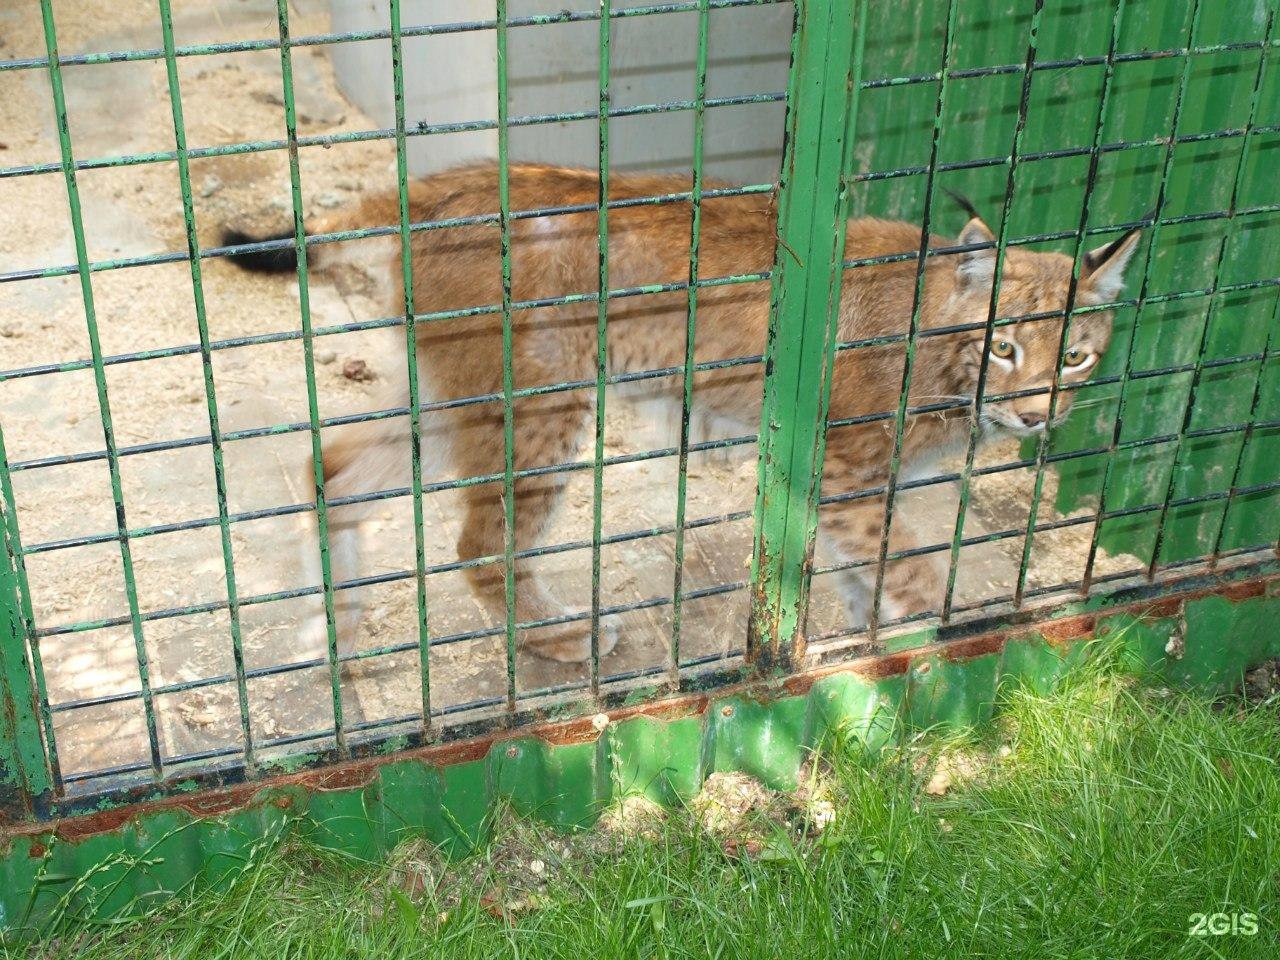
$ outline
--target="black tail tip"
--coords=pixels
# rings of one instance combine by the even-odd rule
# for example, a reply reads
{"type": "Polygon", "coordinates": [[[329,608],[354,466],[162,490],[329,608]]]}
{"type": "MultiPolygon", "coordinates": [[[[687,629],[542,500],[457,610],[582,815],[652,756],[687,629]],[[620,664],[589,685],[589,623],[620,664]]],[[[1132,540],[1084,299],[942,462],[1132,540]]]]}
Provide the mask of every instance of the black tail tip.
{"type": "Polygon", "coordinates": [[[297,250],[293,244],[294,236],[292,232],[266,237],[255,237],[235,228],[227,228],[222,232],[221,243],[223,247],[235,247],[271,243],[281,244],[265,249],[257,249],[226,254],[236,265],[251,272],[271,274],[295,273],[298,263],[297,250]]]}
{"type": "Polygon", "coordinates": [[[943,186],[943,191],[962,209],[971,220],[973,219],[984,220],[974,204],[966,197],[966,196],[943,186]]]}

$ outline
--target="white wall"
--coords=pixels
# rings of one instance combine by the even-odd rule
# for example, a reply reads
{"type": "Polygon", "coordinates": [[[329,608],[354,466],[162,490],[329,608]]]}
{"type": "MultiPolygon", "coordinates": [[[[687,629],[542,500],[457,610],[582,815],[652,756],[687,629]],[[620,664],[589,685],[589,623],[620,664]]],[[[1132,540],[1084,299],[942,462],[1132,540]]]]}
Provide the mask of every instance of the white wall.
{"type": "MultiPolygon", "coordinates": [[[[496,47],[494,30],[405,38],[406,115],[410,130],[422,120],[434,124],[496,119],[496,47]]],[[[598,95],[598,21],[509,28],[508,36],[509,116],[596,110],[598,95]]],[[[613,20],[611,37],[613,107],[693,99],[698,19],[693,11],[613,20]]],[[[710,12],[708,98],[785,90],[792,11],[790,3],[716,10],[710,12]]],[[[707,174],[739,182],[775,181],[782,143],[783,104],[775,102],[714,108],[707,112],[705,145],[707,174]]],[[[689,171],[694,113],[688,111],[611,119],[611,169],[689,171]]],[[[344,93],[382,125],[393,126],[392,77],[389,40],[330,45],[339,83],[344,93]]],[[[512,159],[594,167],[597,161],[596,119],[512,127],[510,138],[512,159]]],[[[411,169],[420,175],[471,159],[497,156],[496,130],[410,137],[409,153],[411,169]]],[[[485,20],[494,18],[493,0],[402,0],[402,26],[485,20]]],[[[340,32],[388,28],[387,0],[331,0],[334,31],[340,32]]],[[[509,17],[558,12],[567,7],[544,0],[511,0],[509,17]]],[[[619,0],[614,6],[639,5],[641,0],[619,0]]]]}

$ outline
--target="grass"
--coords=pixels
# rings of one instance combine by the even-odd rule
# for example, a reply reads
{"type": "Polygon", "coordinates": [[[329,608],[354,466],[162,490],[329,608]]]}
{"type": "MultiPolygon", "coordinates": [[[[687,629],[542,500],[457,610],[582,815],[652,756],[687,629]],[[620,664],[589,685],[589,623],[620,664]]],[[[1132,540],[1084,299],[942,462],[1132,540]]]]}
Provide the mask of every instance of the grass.
{"type": "MultiPolygon", "coordinates": [[[[750,800],[744,812],[712,802],[628,829],[560,837],[532,824],[501,820],[498,839],[484,855],[450,865],[421,844],[403,848],[386,864],[370,865],[297,844],[265,852],[251,863],[228,892],[186,895],[134,921],[94,926],[64,919],[35,952],[39,957],[219,960],[223,958],[570,958],[690,957],[1083,958],[1280,957],[1280,702],[1217,701],[1136,683],[1098,660],[1065,677],[1047,697],[1006,690],[999,723],[977,739],[926,735],[873,759],[835,744],[800,798],[771,796],[728,778],[729,796],[750,800]],[[1189,935],[1196,914],[1256,914],[1257,933],[1189,935]]],[[[0,948],[2,957],[32,956],[16,947],[0,948]]]]}

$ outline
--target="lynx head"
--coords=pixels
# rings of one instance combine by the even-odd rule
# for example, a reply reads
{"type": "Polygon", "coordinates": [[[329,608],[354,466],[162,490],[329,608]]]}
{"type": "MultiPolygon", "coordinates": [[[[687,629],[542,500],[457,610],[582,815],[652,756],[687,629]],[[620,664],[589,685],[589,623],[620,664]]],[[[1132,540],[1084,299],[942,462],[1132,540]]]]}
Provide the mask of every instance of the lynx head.
{"type": "MultiPolygon", "coordinates": [[[[1072,269],[1072,257],[1060,253],[1036,252],[1015,245],[1005,248],[996,319],[1048,314],[1058,314],[996,326],[990,337],[985,397],[1035,390],[1042,392],[982,404],[983,425],[1025,436],[1044,431],[1049,414],[1051,387],[1058,358],[1072,269]]],[[[987,321],[996,259],[993,232],[968,202],[956,197],[971,216],[958,237],[957,245],[992,244],[956,255],[956,282],[949,306],[949,323],[983,323],[987,321]]],[[[1134,228],[1116,240],[1083,255],[1075,301],[1077,308],[1114,302],[1124,287],[1123,273],[1137,245],[1141,230],[1134,228]]],[[[1062,359],[1060,384],[1078,383],[1088,378],[1110,343],[1112,328],[1111,310],[1074,314],[1062,359]]],[[[971,396],[976,390],[986,331],[975,329],[962,334],[961,360],[965,387],[971,396]]],[[[1054,410],[1054,426],[1066,418],[1076,390],[1061,389],[1054,410]]]]}

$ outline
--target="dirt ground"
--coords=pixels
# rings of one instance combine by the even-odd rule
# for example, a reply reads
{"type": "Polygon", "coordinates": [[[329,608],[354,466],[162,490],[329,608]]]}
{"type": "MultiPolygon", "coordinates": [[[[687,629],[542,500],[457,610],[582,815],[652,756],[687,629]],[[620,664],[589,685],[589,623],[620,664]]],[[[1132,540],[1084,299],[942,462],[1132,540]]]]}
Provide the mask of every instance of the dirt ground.
{"type": "MultiPolygon", "coordinates": [[[[72,145],[79,159],[173,149],[173,130],[163,61],[66,67],[72,145]]],[[[149,163],[79,174],[89,257],[95,261],[186,250],[176,164],[149,163]]],[[[284,137],[278,53],[269,50],[180,60],[188,143],[193,147],[284,137]]],[[[10,463],[102,450],[105,444],[91,369],[0,380],[0,420],[10,463]]],[[[104,355],[192,344],[198,340],[189,267],[175,263],[96,272],[92,285],[104,355]]],[[[108,366],[110,410],[120,448],[209,434],[199,356],[188,355],[108,366]]],[[[79,281],[70,276],[0,284],[0,371],[90,356],[79,281]]],[[[216,350],[213,362],[223,432],[307,420],[307,400],[300,342],[292,341],[216,350]]],[[[105,461],[100,456],[81,463],[13,472],[20,530],[25,547],[115,531],[116,519],[105,461]]],[[[290,222],[286,153],[278,150],[191,161],[197,223],[202,243],[212,245],[227,221],[277,229],[290,222]]],[[[34,552],[25,559],[36,623],[42,629],[128,613],[119,544],[34,552]]],[[[227,587],[217,524],[134,539],[132,547],[139,606],[143,613],[225,600],[227,587]]],[[[120,458],[125,515],[130,529],[218,515],[209,445],[202,444],[120,458]]],[[[63,177],[55,174],[0,178],[0,272],[75,263],[63,177]]],[[[139,689],[132,630],[115,627],[44,637],[41,648],[51,701],[56,704],[139,689]]],[[[404,363],[395,329],[324,336],[316,345],[321,417],[378,409],[380,389],[404,363]],[[349,359],[364,360],[374,379],[357,382],[342,374],[349,359]]],[[[204,290],[213,340],[299,329],[297,284],[243,273],[223,261],[204,261],[204,290]]],[[[225,444],[229,509],[233,513],[309,501],[300,469],[310,451],[307,432],[291,432],[225,444]]],[[[143,629],[153,688],[232,673],[228,616],[216,612],[149,620],[143,629]]],[[[145,760],[147,739],[137,698],[55,714],[64,774],[145,760]]],[[[396,181],[392,141],[304,149],[301,175],[308,212],[339,207],[364,189],[391,189],[396,181]]],[[[58,161],[59,152],[45,71],[0,72],[0,167],[58,161]]],[[[63,54],[161,45],[153,0],[81,0],[55,4],[63,54]]],[[[299,516],[235,522],[231,535],[240,598],[302,586],[299,516]]],[[[235,686],[226,683],[155,698],[165,756],[236,746],[240,733],[235,686]]],[[[253,736],[264,741],[330,727],[326,669],[316,668],[249,680],[253,736]]],[[[666,457],[605,470],[604,535],[670,525],[675,514],[675,458],[666,457]]],[[[445,708],[505,692],[502,636],[434,647],[430,665],[433,708],[445,708]]],[[[603,550],[602,602],[609,607],[671,594],[675,540],[666,535],[632,540],[603,550]]],[[[274,5],[266,0],[191,0],[174,6],[178,44],[268,38],[275,34],[274,5]]],[[[756,447],[744,443],[727,456],[690,457],[689,520],[752,508],[756,447]]],[[[338,91],[323,48],[299,48],[294,54],[301,133],[314,134],[374,128],[338,91]]],[[[685,591],[736,583],[748,577],[752,523],[742,520],[689,531],[685,591]]],[[[243,649],[251,671],[318,655],[297,648],[297,626],[316,601],[301,598],[242,607],[243,649]]],[[[349,685],[368,720],[411,715],[422,706],[417,656],[411,652],[363,662],[349,685]]],[[[747,593],[741,589],[686,604],[683,655],[701,657],[740,651],[746,629],[747,593]]],[[[660,605],[622,615],[622,642],[601,664],[602,677],[661,665],[666,659],[671,607],[660,605]]],[[[1034,474],[1024,469],[976,481],[966,536],[1025,524],[1034,474]]],[[[1010,594],[1023,547],[1019,536],[962,552],[957,603],[1010,594]]],[[[404,497],[386,500],[368,525],[364,575],[412,567],[411,502],[404,497]]],[[[413,580],[403,579],[368,589],[362,648],[411,640],[415,635],[413,580]]],[[[493,626],[456,572],[429,578],[430,631],[440,637],[493,626]]],[[[1092,525],[1083,524],[1037,537],[1030,585],[1072,581],[1083,567],[1092,525]]],[[[672,445],[675,428],[643,407],[610,402],[606,436],[608,456],[672,445]]],[[[317,281],[310,300],[316,327],[377,318],[379,309],[368,297],[317,281]]],[[[31,2],[0,9],[0,57],[42,56],[39,9],[31,2]]],[[[577,610],[589,606],[589,551],[573,550],[540,561],[556,593],[577,610]]],[[[426,497],[428,564],[455,560],[457,497],[445,492],[426,497]]],[[[589,539],[592,507],[590,471],[579,471],[548,542],[589,539]]],[[[586,678],[585,668],[520,657],[517,676],[523,692],[586,678]]],[[[816,578],[809,630],[814,636],[846,626],[828,576],[816,578]]],[[[938,541],[949,538],[957,491],[944,485],[909,495],[937,521],[938,541]]],[[[324,2],[291,3],[295,36],[327,30],[324,2]]],[[[1017,459],[1016,444],[984,451],[983,463],[1017,459]]],[[[1053,475],[1047,475],[1041,520],[1052,519],[1053,475]]],[[[1102,557],[1099,570],[1131,566],[1131,559],[1102,557]]]]}

